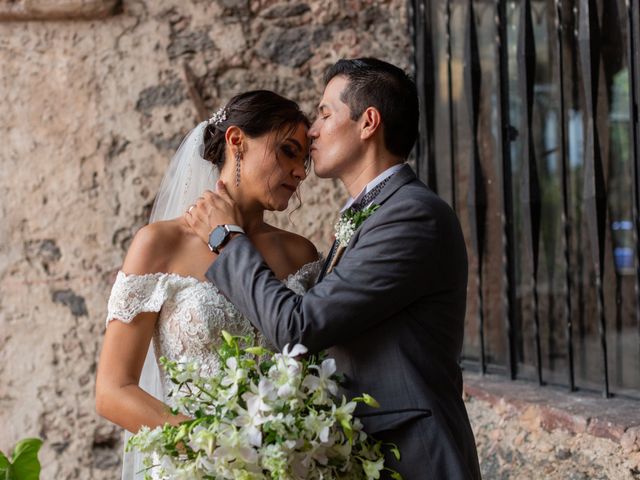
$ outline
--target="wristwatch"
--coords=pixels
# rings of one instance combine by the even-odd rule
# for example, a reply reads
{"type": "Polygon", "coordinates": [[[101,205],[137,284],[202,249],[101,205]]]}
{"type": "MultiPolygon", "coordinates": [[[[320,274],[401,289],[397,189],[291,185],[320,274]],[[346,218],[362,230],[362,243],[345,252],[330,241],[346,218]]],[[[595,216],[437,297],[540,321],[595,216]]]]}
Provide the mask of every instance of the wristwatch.
{"type": "Polygon", "coordinates": [[[238,233],[245,234],[245,231],[241,227],[237,225],[226,224],[224,225],[219,225],[211,231],[208,242],[208,246],[211,251],[219,255],[219,250],[228,240],[231,233],[238,233]]]}

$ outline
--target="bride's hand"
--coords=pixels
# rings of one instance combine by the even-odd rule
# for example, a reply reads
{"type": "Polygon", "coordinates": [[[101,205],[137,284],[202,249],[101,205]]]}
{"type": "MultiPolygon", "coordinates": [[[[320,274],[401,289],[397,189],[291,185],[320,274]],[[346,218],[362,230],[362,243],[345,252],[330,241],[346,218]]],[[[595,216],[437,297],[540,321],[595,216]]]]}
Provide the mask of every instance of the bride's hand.
{"type": "Polygon", "coordinates": [[[201,197],[185,212],[184,217],[187,223],[203,242],[208,243],[211,231],[219,225],[231,224],[243,227],[242,218],[239,210],[235,202],[230,196],[223,181],[219,180],[216,185],[216,192],[206,190],[201,197]]]}

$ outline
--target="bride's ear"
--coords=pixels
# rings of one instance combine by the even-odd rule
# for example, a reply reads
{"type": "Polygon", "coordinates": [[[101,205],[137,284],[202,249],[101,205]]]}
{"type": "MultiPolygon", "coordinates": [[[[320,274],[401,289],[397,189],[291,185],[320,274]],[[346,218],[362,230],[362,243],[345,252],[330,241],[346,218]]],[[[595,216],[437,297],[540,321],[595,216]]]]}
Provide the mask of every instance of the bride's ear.
{"type": "Polygon", "coordinates": [[[225,138],[226,144],[234,150],[242,147],[245,141],[245,135],[243,131],[239,127],[235,126],[230,126],[225,133],[225,138]]]}

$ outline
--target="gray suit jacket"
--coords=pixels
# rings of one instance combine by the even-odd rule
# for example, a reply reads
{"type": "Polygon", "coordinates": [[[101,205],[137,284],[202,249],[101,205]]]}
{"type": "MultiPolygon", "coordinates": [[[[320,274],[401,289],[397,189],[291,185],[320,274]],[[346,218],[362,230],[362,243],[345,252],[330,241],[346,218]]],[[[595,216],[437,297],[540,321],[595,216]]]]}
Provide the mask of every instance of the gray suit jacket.
{"type": "Polygon", "coordinates": [[[406,164],[386,185],[374,201],[381,206],[356,232],[335,269],[303,296],[296,295],[277,279],[246,236],[232,239],[205,275],[280,350],[285,344],[303,343],[312,353],[326,349],[345,378],[345,393],[352,397],[365,392],[377,399],[382,408],[359,408],[357,412],[368,433],[396,431],[402,453],[402,431],[406,431],[406,425],[420,421],[419,434],[427,449],[413,458],[402,458],[404,479],[424,478],[480,478],[474,439],[462,398],[462,379],[458,361],[462,346],[466,303],[467,267],[466,249],[457,217],[448,205],[418,180],[410,167],[406,164]]]}

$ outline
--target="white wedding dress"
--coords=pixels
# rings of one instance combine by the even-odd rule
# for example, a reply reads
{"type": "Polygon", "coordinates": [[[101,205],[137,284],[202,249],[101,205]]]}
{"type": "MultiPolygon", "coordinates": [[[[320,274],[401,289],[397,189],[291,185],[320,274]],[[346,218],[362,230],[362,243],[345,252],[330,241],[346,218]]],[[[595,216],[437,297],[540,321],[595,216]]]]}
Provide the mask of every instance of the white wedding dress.
{"type": "MultiPolygon", "coordinates": [[[[256,332],[250,322],[209,282],[169,273],[157,273],[142,275],[128,275],[119,271],[112,289],[108,304],[107,324],[113,320],[129,323],[141,312],[159,312],[152,343],[156,361],[163,356],[171,360],[189,359],[198,361],[202,366],[203,374],[212,375],[219,369],[218,357],[211,352],[221,341],[221,332],[225,330],[234,335],[246,335],[256,332]]],[[[319,260],[306,265],[283,281],[294,293],[303,294],[314,285],[323,262],[319,260]]],[[[143,479],[143,474],[135,475],[143,468],[140,455],[126,459],[131,453],[125,453],[122,480],[143,479]]],[[[172,386],[167,376],[154,364],[154,370],[160,373],[160,391],[150,391],[141,383],[143,389],[172,406],[171,398],[166,397],[172,386]]],[[[258,342],[265,345],[264,337],[258,336],[258,342]]]]}

